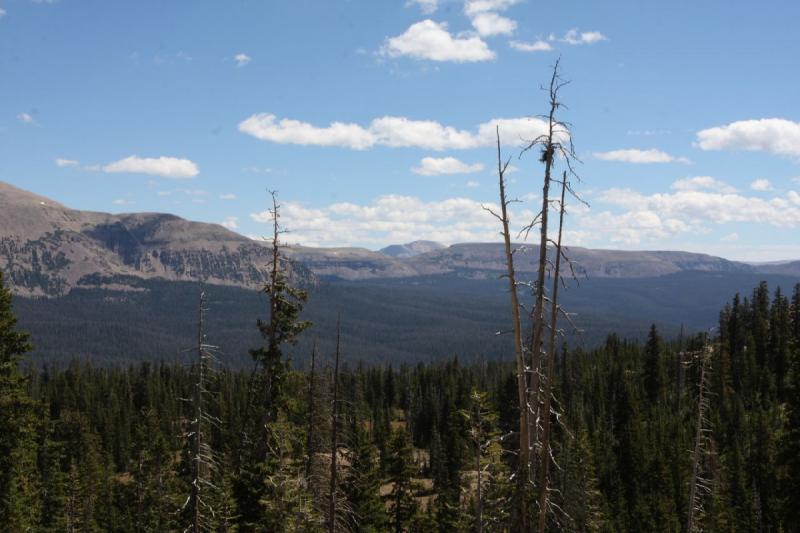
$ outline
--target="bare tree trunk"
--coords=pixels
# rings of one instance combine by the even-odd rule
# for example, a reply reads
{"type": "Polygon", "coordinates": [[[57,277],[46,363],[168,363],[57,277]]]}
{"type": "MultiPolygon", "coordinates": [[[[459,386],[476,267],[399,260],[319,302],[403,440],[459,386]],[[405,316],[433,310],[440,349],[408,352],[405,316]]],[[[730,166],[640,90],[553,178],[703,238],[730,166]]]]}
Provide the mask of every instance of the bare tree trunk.
{"type": "Polygon", "coordinates": [[[544,533],[545,529],[548,504],[548,478],[550,462],[550,449],[551,421],[550,412],[556,351],[557,324],[559,308],[558,299],[562,253],[562,240],[565,211],[565,195],[567,188],[567,172],[564,171],[561,192],[559,222],[553,278],[553,287],[551,297],[551,310],[549,340],[544,384],[543,389],[543,405],[542,409],[543,425],[541,444],[541,459],[539,485],[539,506],[538,529],[539,533],[544,533]]]}
{"type": "Polygon", "coordinates": [[[532,429],[534,446],[539,443],[538,432],[539,426],[541,397],[540,392],[541,358],[543,341],[544,317],[544,292],[547,263],[549,196],[553,160],[556,150],[556,137],[558,124],[555,117],[559,104],[557,99],[559,62],[557,61],[554,67],[549,89],[550,99],[550,109],[548,117],[548,132],[544,140],[540,159],[545,165],[545,171],[542,192],[542,206],[539,217],[540,235],[537,277],[534,287],[535,291],[535,302],[532,314],[532,329],[530,341],[531,373],[530,392],[533,396],[532,404],[534,409],[533,430],[532,429]]]}
{"type": "MultiPolygon", "coordinates": [[[[483,507],[482,484],[482,475],[481,462],[482,448],[481,437],[476,440],[476,455],[477,491],[477,533],[483,533],[483,507]]],[[[478,428],[482,428],[483,421],[482,421],[480,404],[478,404],[478,408],[476,410],[476,420],[478,428]]],[[[479,431],[479,437],[482,436],[479,431]]]]}
{"type": "Polygon", "coordinates": [[[313,458],[313,448],[314,442],[313,438],[314,432],[314,418],[315,414],[314,410],[315,404],[314,400],[315,394],[316,349],[316,337],[313,343],[311,357],[311,367],[309,377],[309,393],[308,397],[309,409],[307,433],[307,444],[306,449],[307,453],[306,472],[305,472],[307,481],[310,477],[313,458]]]}
{"type": "Polygon", "coordinates": [[[520,531],[524,532],[529,531],[527,498],[530,463],[529,412],[527,389],[527,378],[525,364],[525,357],[523,349],[519,299],[513,257],[513,252],[509,224],[508,207],[509,201],[506,197],[504,174],[508,166],[508,160],[504,165],[502,161],[499,127],[496,128],[497,140],[498,170],[501,214],[497,217],[501,220],[503,234],[508,278],[511,301],[512,319],[516,365],[519,415],[519,459],[518,475],[520,510],[520,531]]]}
{"type": "Polygon", "coordinates": [[[703,498],[712,491],[708,481],[700,475],[700,464],[703,456],[707,454],[708,450],[706,445],[711,431],[706,415],[709,404],[707,396],[707,365],[713,350],[709,344],[700,354],[700,376],[698,386],[697,420],[695,434],[695,443],[692,458],[692,477],[690,482],[689,505],[686,532],[702,531],[698,524],[698,518],[704,513],[703,498]]]}
{"type": "Polygon", "coordinates": [[[194,432],[192,456],[192,485],[190,499],[190,503],[192,511],[192,524],[191,529],[192,533],[198,533],[201,527],[200,506],[200,471],[201,463],[200,458],[202,442],[202,430],[201,423],[203,415],[202,410],[202,399],[205,375],[204,369],[205,365],[203,353],[205,291],[201,289],[198,313],[198,330],[197,357],[198,375],[193,396],[194,418],[194,432]]]}
{"type": "Polygon", "coordinates": [[[332,426],[331,439],[331,464],[330,481],[329,504],[329,532],[334,533],[336,522],[336,504],[337,476],[338,436],[338,383],[340,348],[340,319],[337,319],[337,335],[335,356],[333,382],[332,426]]]}

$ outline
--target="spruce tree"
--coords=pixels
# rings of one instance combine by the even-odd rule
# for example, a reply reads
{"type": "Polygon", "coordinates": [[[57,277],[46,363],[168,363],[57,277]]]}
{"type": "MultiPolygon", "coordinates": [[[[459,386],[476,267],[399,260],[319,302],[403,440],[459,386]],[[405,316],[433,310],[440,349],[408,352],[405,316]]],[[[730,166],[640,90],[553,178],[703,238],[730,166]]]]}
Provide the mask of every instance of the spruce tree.
{"type": "Polygon", "coordinates": [[[649,332],[644,354],[644,375],[645,389],[650,405],[655,405],[661,394],[664,382],[663,367],[661,359],[662,342],[655,325],[656,324],[652,324],[649,332]]]}
{"type": "Polygon", "coordinates": [[[3,275],[0,271],[0,522],[11,531],[23,531],[36,529],[40,507],[37,465],[35,406],[26,389],[25,379],[19,370],[19,363],[24,354],[30,350],[29,335],[16,330],[16,318],[12,311],[12,299],[10,291],[4,287],[3,275]]]}
{"type": "Polygon", "coordinates": [[[416,472],[416,468],[413,458],[413,448],[408,433],[405,429],[398,429],[393,432],[388,448],[387,472],[392,488],[388,496],[390,511],[390,517],[391,529],[396,533],[401,533],[406,529],[417,511],[417,504],[413,497],[413,482],[412,478],[416,472]]]}

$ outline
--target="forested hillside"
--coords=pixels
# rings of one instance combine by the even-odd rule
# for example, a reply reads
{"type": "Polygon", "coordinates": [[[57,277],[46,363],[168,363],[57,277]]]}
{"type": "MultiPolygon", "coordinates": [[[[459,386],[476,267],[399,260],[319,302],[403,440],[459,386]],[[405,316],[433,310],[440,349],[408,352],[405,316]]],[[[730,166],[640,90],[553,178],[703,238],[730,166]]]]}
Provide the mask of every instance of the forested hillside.
{"type": "MultiPolygon", "coordinates": [[[[269,420],[269,453],[258,459],[259,442],[252,439],[253,373],[231,370],[202,357],[194,366],[145,363],[130,367],[100,368],[76,362],[60,369],[34,368],[24,376],[16,369],[28,339],[16,331],[6,290],[0,299],[0,521],[11,531],[179,531],[189,526],[199,508],[210,531],[328,531],[332,500],[336,531],[479,531],[514,531],[516,388],[515,370],[511,362],[444,362],[409,366],[338,364],[329,350],[316,356],[313,369],[293,370],[274,359],[269,420]],[[198,419],[203,421],[201,448],[195,439],[198,419]],[[202,396],[205,410],[197,418],[197,400],[202,396]],[[197,461],[209,463],[198,479],[197,461]],[[200,493],[203,503],[189,503],[200,493]]],[[[789,297],[762,284],[747,296],[736,296],[720,313],[719,327],[707,335],[664,341],[654,327],[646,343],[630,342],[613,334],[592,351],[565,347],[557,355],[552,451],[558,470],[554,473],[548,529],[575,531],[685,531],[690,507],[695,526],[708,531],[792,531],[798,522],[800,462],[800,284],[789,297]],[[708,406],[698,426],[698,408],[704,398],[708,406]],[[694,506],[690,501],[691,486],[697,487],[694,506]]],[[[213,353],[213,330],[200,352],[213,353]]],[[[347,354],[347,337],[343,337],[338,354],[347,354]]]]}

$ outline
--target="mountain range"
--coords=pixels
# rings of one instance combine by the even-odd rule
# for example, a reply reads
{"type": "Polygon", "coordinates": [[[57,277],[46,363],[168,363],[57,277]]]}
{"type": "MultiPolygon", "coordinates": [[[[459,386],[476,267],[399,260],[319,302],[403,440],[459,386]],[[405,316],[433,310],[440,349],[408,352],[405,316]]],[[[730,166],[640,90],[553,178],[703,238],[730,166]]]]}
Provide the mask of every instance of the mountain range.
{"type": "MultiPolygon", "coordinates": [[[[209,287],[219,312],[218,334],[240,361],[246,360],[246,348],[259,341],[252,325],[265,306],[257,290],[262,287],[270,253],[266,243],[245,237],[216,224],[192,222],[170,214],[154,213],[112,214],[77,210],[0,181],[0,266],[13,292],[21,323],[35,334],[37,356],[50,361],[82,356],[111,361],[173,357],[191,343],[198,281],[209,287]]],[[[316,322],[316,334],[323,345],[332,339],[335,316],[342,312],[353,355],[365,360],[409,360],[455,354],[500,356],[507,347],[507,340],[494,338],[497,330],[507,329],[508,299],[501,276],[506,269],[501,243],[462,243],[448,246],[430,241],[417,241],[373,251],[361,248],[319,248],[286,245],[284,251],[304,273],[312,273],[316,283],[305,314],[316,322]]],[[[691,330],[713,325],[718,309],[736,292],[746,292],[763,279],[788,291],[800,278],[800,261],[760,264],[741,263],[705,254],[674,251],[623,251],[568,248],[577,275],[563,299],[578,315],[583,342],[597,342],[611,330],[631,337],[641,336],[651,321],[660,324],[668,334],[676,334],[682,325],[691,330]]],[[[515,263],[521,278],[531,278],[536,264],[537,252],[522,246],[515,263]]]]}

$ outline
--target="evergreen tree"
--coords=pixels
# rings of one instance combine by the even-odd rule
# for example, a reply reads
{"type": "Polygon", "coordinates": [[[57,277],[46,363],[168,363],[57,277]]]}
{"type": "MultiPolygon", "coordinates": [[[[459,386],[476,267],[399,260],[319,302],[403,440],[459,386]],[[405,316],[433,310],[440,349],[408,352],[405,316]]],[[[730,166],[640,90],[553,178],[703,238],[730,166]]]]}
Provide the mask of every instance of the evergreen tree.
{"type": "Polygon", "coordinates": [[[384,530],[387,524],[387,518],[384,505],[380,498],[380,481],[375,446],[370,442],[368,433],[355,424],[351,431],[352,438],[349,449],[350,461],[350,467],[343,483],[343,489],[352,512],[351,519],[353,529],[365,533],[375,533],[384,530]]]}
{"type": "Polygon", "coordinates": [[[413,495],[413,477],[417,470],[413,458],[413,448],[408,433],[403,429],[398,429],[393,432],[388,449],[387,472],[392,488],[388,496],[390,511],[390,521],[391,529],[396,533],[401,533],[408,530],[412,519],[417,511],[418,507],[413,495]]]}
{"type": "Polygon", "coordinates": [[[655,324],[652,324],[649,332],[647,341],[644,352],[644,383],[648,401],[652,405],[656,404],[662,393],[664,382],[664,374],[662,360],[662,341],[657,331],[655,324]]]}
{"type": "Polygon", "coordinates": [[[0,523],[12,531],[26,531],[35,529],[39,520],[38,513],[40,507],[37,465],[35,405],[27,392],[25,381],[19,369],[19,361],[30,348],[28,341],[29,335],[16,331],[16,320],[11,307],[11,293],[5,288],[2,271],[0,274],[0,523]]]}

